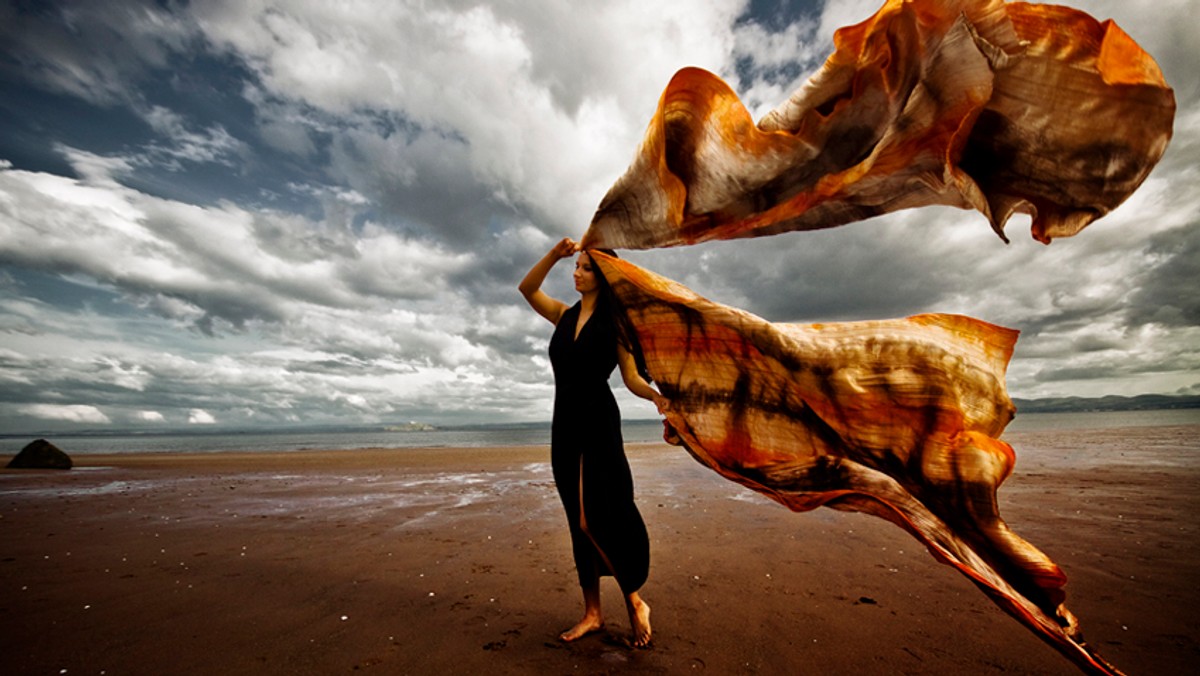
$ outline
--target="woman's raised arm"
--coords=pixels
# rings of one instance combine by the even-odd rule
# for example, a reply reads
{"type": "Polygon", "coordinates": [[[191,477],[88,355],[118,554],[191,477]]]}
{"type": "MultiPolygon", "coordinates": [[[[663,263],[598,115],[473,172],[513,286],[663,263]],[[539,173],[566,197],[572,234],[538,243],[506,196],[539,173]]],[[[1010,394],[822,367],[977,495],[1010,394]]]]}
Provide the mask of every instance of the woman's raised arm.
{"type": "Polygon", "coordinates": [[[558,261],[574,254],[578,249],[578,244],[569,238],[563,238],[550,249],[529,271],[518,286],[523,296],[533,309],[552,323],[557,324],[560,317],[569,308],[567,304],[550,296],[540,289],[548,273],[558,261]]]}

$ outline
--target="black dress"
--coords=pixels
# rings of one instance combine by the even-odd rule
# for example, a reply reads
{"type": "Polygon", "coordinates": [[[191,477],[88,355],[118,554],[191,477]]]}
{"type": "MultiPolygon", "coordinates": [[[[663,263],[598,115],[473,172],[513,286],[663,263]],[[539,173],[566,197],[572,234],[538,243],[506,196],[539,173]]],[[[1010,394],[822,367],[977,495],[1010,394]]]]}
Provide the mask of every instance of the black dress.
{"type": "Polygon", "coordinates": [[[613,575],[625,595],[638,590],[648,578],[649,542],[644,522],[635,504],[632,478],[623,447],[618,406],[607,382],[617,363],[617,333],[612,317],[602,304],[598,304],[576,340],[575,332],[581,308],[578,302],[561,316],[551,339],[549,353],[554,372],[556,388],[552,428],[552,467],[557,488],[568,518],[576,568],[582,586],[595,582],[600,575],[613,575]]]}

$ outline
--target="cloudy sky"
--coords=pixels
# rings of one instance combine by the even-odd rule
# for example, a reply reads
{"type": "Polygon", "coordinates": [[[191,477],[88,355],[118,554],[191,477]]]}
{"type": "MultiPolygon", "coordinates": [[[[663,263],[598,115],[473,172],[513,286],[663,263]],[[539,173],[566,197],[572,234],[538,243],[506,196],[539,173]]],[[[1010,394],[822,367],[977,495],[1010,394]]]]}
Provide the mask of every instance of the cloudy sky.
{"type": "MultiPolygon", "coordinates": [[[[0,7],[0,433],[79,428],[150,428],[418,421],[442,424],[547,420],[553,383],[545,353],[551,327],[527,308],[514,288],[526,270],[560,236],[580,237],[602,195],[627,166],[665,83],[682,66],[701,66],[727,79],[757,117],[787,98],[830,53],[832,31],[873,14],[879,0],[596,0],[197,0],[5,1],[0,7]]],[[[1200,392],[1200,78],[1200,44],[1192,30],[1200,0],[1074,0],[1073,5],[1117,22],[1158,59],[1179,101],[1173,144],[1152,176],[1127,203],[1077,237],[1042,246],[1028,238],[1028,218],[1013,219],[1005,246],[977,213],[946,209],[912,211],[828,231],[627,255],[709,297],[777,321],[832,321],[900,316],[925,311],[962,312],[1022,330],[1008,383],[1016,397],[1200,392]]],[[[553,295],[570,300],[569,265],[561,265],[547,285],[553,295]]],[[[652,407],[622,394],[626,417],[652,417],[652,407]]]]}

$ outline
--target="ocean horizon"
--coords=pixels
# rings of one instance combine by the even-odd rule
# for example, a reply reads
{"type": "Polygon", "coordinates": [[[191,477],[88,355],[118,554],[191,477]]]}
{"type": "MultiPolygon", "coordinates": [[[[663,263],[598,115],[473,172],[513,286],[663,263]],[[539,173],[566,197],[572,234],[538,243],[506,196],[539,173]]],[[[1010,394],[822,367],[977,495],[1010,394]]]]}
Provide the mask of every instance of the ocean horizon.
{"type": "MultiPolygon", "coordinates": [[[[33,434],[0,434],[0,455],[14,455],[35,438],[44,438],[69,454],[142,453],[266,452],[324,450],[497,447],[550,445],[550,422],[531,422],[438,427],[434,429],[397,429],[395,423],[356,426],[279,428],[234,430],[222,429],[151,431],[99,431],[33,434]]],[[[1159,410],[1020,413],[1007,428],[1006,433],[1012,432],[1176,425],[1200,425],[1200,409],[1165,409],[1159,410]]],[[[626,444],[661,441],[662,425],[660,420],[627,420],[621,425],[626,444]]]]}

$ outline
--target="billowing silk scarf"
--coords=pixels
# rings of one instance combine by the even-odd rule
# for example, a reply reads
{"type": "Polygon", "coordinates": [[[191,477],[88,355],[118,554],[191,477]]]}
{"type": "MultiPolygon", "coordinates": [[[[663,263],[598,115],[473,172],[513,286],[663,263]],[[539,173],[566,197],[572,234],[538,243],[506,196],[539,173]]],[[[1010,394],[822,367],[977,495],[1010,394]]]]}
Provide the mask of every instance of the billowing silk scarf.
{"type": "MultiPolygon", "coordinates": [[[[833,227],[904,208],[935,204],[979,210],[1003,239],[1003,224],[1016,211],[1031,214],[1033,237],[1044,242],[1076,233],[1129,197],[1159,160],[1170,138],[1175,102],[1155,62],[1112,22],[1100,22],[1069,8],[985,0],[890,0],[874,17],[835,34],[836,51],[801,90],[755,125],[731,89],[710,73],[686,68],[671,80],[631,167],[604,198],[583,241],[584,247],[647,248],[833,227]]],[[[963,316],[928,314],[905,319],[805,326],[778,324],[703,299],[676,283],[595,251],[592,256],[614,294],[625,333],[644,358],[648,373],[673,403],[667,419],[690,454],[717,472],[800,512],[822,506],[874,514],[907,529],[936,557],[971,578],[994,602],[1088,672],[1119,673],[1084,644],[1077,622],[1063,604],[1064,573],[1039,550],[1010,531],[997,512],[996,489],[1013,469],[1014,453],[999,437],[1013,414],[1004,379],[1017,332],[963,316]]]]}
{"type": "Polygon", "coordinates": [[[835,33],[836,51],[800,90],[755,125],[734,92],[716,76],[695,68],[681,70],[668,84],[632,165],[602,201],[583,241],[584,247],[647,248],[833,227],[906,208],[937,204],[979,210],[1002,238],[1005,221],[1016,211],[1032,215],[1032,236],[1041,241],[1072,235],[1120,204],[1145,179],[1170,140],[1175,100],[1155,61],[1116,25],[1065,7],[985,0],[890,0],[871,19],[835,33]]]}
{"type": "Polygon", "coordinates": [[[1011,531],[999,515],[995,491],[1014,468],[1014,450],[998,438],[1015,412],[1005,389],[1005,372],[1018,332],[961,315],[927,314],[902,319],[809,325],[773,324],[749,313],[703,299],[677,283],[595,250],[590,253],[610,287],[633,343],[640,348],[648,374],[673,405],[666,417],[684,447],[699,461],[724,476],[799,512],[823,506],[872,514],[899,525],[921,541],[937,559],[960,570],[999,605],[1083,667],[1113,674],[1082,642],[1075,619],[1063,605],[1065,576],[1047,556],[1011,531]]]}

